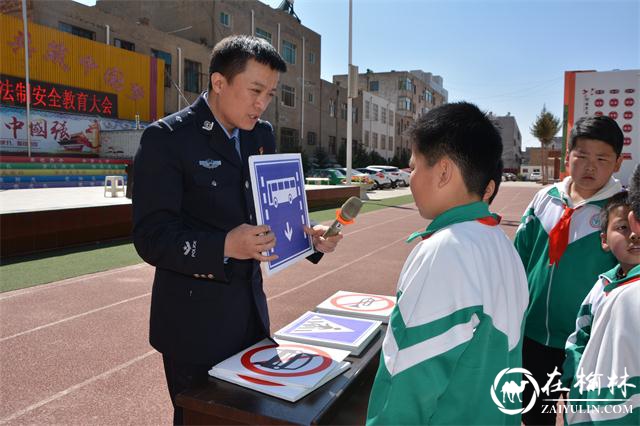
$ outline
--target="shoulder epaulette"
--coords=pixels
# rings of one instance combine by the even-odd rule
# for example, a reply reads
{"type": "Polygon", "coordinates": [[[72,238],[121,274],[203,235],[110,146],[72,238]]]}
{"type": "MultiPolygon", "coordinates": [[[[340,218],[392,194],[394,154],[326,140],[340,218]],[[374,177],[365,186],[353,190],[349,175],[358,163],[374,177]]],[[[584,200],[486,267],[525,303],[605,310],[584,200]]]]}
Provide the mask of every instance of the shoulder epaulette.
{"type": "Polygon", "coordinates": [[[273,132],[273,128],[272,124],[268,121],[264,120],[258,120],[257,124],[256,122],[256,127],[258,127],[258,126],[268,130],[271,132],[273,132]]]}
{"type": "Polygon", "coordinates": [[[167,129],[172,132],[180,128],[192,120],[196,116],[190,108],[186,108],[182,110],[165,117],[158,120],[158,124],[162,127],[167,129]]]}

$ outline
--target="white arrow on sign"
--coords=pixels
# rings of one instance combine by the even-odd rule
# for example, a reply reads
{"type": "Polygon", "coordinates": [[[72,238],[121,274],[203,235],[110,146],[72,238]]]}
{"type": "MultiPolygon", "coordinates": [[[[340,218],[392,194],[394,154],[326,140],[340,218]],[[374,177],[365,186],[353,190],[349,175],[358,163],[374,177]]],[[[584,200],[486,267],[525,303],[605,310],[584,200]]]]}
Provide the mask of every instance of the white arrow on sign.
{"type": "Polygon", "coordinates": [[[293,231],[293,230],[290,226],[288,222],[286,222],[286,229],[284,232],[286,237],[290,242],[292,237],[293,231]]]}

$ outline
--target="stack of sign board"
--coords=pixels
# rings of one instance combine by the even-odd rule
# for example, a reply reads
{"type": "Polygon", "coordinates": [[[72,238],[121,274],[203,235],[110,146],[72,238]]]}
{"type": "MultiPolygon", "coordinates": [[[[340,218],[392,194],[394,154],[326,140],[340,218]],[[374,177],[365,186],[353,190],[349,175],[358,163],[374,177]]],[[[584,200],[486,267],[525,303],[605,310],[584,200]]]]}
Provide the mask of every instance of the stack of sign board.
{"type": "Polygon", "coordinates": [[[381,325],[380,321],[321,313],[308,311],[297,319],[275,333],[274,336],[279,339],[321,346],[347,350],[353,355],[359,355],[377,333],[381,325]]]}
{"type": "Polygon", "coordinates": [[[380,321],[385,324],[389,322],[390,315],[396,304],[396,297],[373,294],[353,292],[340,290],[325,300],[316,307],[316,311],[318,312],[362,318],[376,320],[380,321]]]}
{"type": "Polygon", "coordinates": [[[210,376],[292,402],[298,400],[348,369],[351,364],[343,360],[349,355],[348,351],[302,344],[284,341],[273,341],[269,339],[265,339],[260,342],[229,358],[212,367],[209,371],[210,376]]]}
{"type": "Polygon", "coordinates": [[[36,157],[23,157],[1,156],[0,161],[0,189],[48,188],[65,187],[103,186],[106,175],[122,175],[126,180],[126,163],[121,160],[89,158],[36,157]]]}

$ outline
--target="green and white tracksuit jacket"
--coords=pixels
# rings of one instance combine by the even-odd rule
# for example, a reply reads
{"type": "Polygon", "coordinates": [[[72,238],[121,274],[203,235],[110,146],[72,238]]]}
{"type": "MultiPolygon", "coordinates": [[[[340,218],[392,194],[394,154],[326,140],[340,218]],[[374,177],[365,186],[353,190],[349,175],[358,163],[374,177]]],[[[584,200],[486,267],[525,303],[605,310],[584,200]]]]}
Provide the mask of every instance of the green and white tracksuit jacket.
{"type": "Polygon", "coordinates": [[[525,336],[547,346],[563,349],[568,336],[574,331],[575,318],[581,303],[600,273],[613,267],[618,263],[612,254],[603,250],[600,241],[600,211],[610,197],[622,189],[619,181],[613,178],[597,193],[593,197],[573,206],[568,194],[571,177],[567,177],[563,181],[542,189],[534,197],[524,214],[515,238],[515,245],[524,265],[527,274],[530,296],[530,300],[526,315],[525,336]],[[564,247],[550,247],[551,231],[558,231],[559,225],[568,216],[564,247]],[[550,257],[550,248],[554,254],[550,257]]]}
{"type": "Polygon", "coordinates": [[[513,245],[495,221],[485,220],[490,215],[486,203],[475,203],[452,209],[437,217],[427,229],[428,237],[414,248],[406,261],[399,277],[396,306],[393,310],[383,344],[380,364],[369,401],[367,425],[408,424],[520,424],[520,415],[504,415],[492,401],[491,388],[496,375],[506,368],[521,366],[522,327],[528,296],[525,272],[513,245]]]}
{"type": "Polygon", "coordinates": [[[615,280],[619,266],[601,275],[598,281],[584,301],[577,316],[575,332],[567,340],[565,349],[567,356],[564,366],[563,384],[570,386],[569,399],[594,399],[600,401],[571,401],[571,408],[565,412],[566,424],[640,425],[640,264],[630,271],[625,278],[615,280]],[[606,401],[611,399],[618,401],[606,401]]]}

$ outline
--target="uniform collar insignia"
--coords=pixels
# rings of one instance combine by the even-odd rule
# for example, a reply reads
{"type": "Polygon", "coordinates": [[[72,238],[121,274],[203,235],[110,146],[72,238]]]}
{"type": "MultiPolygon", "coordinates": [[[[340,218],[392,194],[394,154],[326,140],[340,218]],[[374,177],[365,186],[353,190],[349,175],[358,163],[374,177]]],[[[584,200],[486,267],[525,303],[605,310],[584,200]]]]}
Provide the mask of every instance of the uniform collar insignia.
{"type": "Polygon", "coordinates": [[[204,160],[199,160],[199,165],[207,169],[214,169],[220,166],[221,165],[221,161],[217,160],[208,159],[204,160]]]}
{"type": "Polygon", "coordinates": [[[210,121],[205,121],[202,127],[204,130],[211,131],[213,128],[214,123],[210,121]]]}

